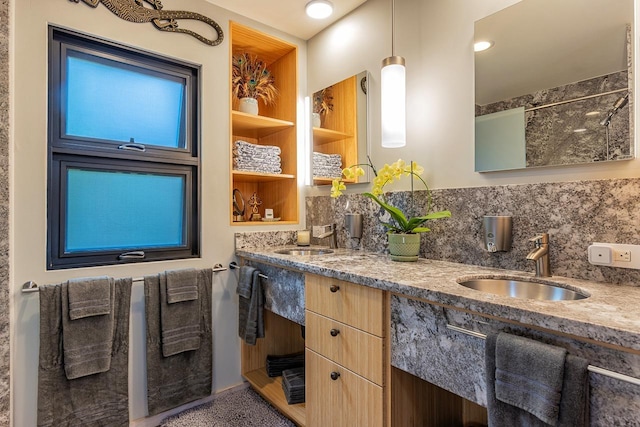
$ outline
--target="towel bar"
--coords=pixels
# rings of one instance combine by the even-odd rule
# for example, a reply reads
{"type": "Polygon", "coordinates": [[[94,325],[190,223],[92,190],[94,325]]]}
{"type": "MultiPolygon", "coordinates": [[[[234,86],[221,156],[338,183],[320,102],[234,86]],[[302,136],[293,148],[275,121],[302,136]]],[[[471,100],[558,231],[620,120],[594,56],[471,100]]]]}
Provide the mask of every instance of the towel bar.
{"type": "MultiPolygon", "coordinates": [[[[38,284],[33,281],[28,281],[23,284],[22,289],[22,293],[31,293],[39,291],[38,284]]],[[[219,264],[215,264],[212,270],[214,273],[217,272],[225,271],[228,269],[219,264]]],[[[140,282],[144,281],[144,277],[137,277],[132,279],[132,282],[140,282]]]]}
{"type": "MultiPolygon", "coordinates": [[[[640,379],[616,372],[599,367],[598,366],[588,365],[588,371],[600,374],[609,377],[636,385],[640,386],[640,379]]],[[[449,324],[447,324],[446,327],[451,330],[478,338],[482,339],[486,339],[486,334],[484,334],[449,324]]]]}
{"type": "MultiPolygon", "coordinates": [[[[239,269],[240,267],[237,263],[232,261],[229,265],[229,268],[234,269],[239,269]]],[[[265,275],[261,273],[260,272],[259,277],[260,277],[266,280],[268,280],[268,276],[265,275]]]]}

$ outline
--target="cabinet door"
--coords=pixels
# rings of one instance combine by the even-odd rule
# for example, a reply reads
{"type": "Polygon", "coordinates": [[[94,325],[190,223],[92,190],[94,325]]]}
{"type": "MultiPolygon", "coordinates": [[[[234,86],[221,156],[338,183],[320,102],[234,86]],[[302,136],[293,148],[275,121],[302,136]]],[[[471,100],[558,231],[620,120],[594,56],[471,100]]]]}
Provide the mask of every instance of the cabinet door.
{"type": "Polygon", "coordinates": [[[383,340],[379,337],[354,328],[326,317],[307,311],[306,318],[306,344],[308,348],[349,369],[382,387],[383,373],[383,340]]]}
{"type": "Polygon", "coordinates": [[[335,279],[323,277],[307,273],[305,277],[306,309],[336,320],[380,337],[384,337],[383,314],[383,291],[335,279]]]}
{"type": "Polygon", "coordinates": [[[381,387],[336,364],[312,351],[307,348],[306,353],[306,426],[311,427],[345,427],[350,426],[382,427],[384,423],[383,391],[381,387]]]}

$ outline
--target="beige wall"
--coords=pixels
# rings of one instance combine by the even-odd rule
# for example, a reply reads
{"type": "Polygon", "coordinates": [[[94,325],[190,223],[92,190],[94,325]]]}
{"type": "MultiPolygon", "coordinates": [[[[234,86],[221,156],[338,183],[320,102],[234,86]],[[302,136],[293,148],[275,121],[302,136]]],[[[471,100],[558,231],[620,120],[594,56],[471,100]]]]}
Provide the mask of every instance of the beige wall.
{"type": "MultiPolygon", "coordinates": [[[[65,0],[14,0],[15,15],[13,107],[13,221],[11,229],[12,277],[10,288],[13,308],[12,342],[14,426],[34,426],[36,417],[38,338],[38,294],[21,294],[20,289],[22,282],[33,280],[41,284],[58,282],[69,278],[105,274],[117,277],[138,277],[172,268],[193,267],[212,267],[216,262],[226,266],[234,259],[233,233],[243,229],[229,226],[229,51],[228,38],[217,48],[206,45],[189,36],[158,31],[152,24],[135,24],[121,20],[100,4],[95,8],[65,0]],[[193,260],[147,263],[136,265],[51,271],[45,270],[46,250],[47,86],[47,23],[74,29],[202,65],[202,258],[193,260]]],[[[237,336],[237,301],[235,291],[237,273],[223,272],[215,275],[213,285],[214,371],[214,389],[221,390],[239,383],[239,342],[237,336]]],[[[144,354],[141,348],[144,328],[142,284],[138,283],[133,287],[130,375],[130,396],[131,414],[134,419],[145,416],[144,354]]],[[[299,55],[301,95],[306,87],[306,46],[304,42],[245,19],[200,0],[164,0],[164,8],[199,12],[216,20],[228,36],[228,21],[232,19],[273,34],[300,46],[299,55]]]]}
{"type": "MultiPolygon", "coordinates": [[[[391,27],[390,0],[369,0],[337,24],[311,39],[308,44],[309,92],[336,82],[347,76],[366,68],[372,72],[370,89],[372,104],[372,158],[377,165],[401,159],[416,161],[425,167],[427,180],[433,188],[452,188],[542,182],[552,182],[640,176],[640,159],[615,163],[481,174],[474,172],[474,70],[472,46],[474,21],[517,2],[517,0],[396,0],[395,54],[405,56],[407,72],[407,146],[399,149],[384,149],[380,147],[380,124],[379,92],[381,59],[391,55],[391,27]]],[[[328,194],[326,189],[310,188],[307,195],[328,194]]],[[[359,185],[351,191],[362,191],[366,186],[359,185]]],[[[536,26],[533,22],[528,31],[535,31],[536,26]]]]}

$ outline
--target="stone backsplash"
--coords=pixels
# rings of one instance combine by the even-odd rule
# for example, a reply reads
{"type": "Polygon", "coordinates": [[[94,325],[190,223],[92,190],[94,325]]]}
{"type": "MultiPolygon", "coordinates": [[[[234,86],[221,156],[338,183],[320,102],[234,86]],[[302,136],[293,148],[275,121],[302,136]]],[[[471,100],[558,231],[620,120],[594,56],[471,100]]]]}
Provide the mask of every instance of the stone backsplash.
{"type": "MultiPolygon", "coordinates": [[[[452,214],[452,218],[430,221],[427,225],[433,230],[422,237],[421,256],[425,258],[530,272],[534,272],[534,263],[525,259],[532,246],[529,239],[543,232],[550,233],[550,254],[552,274],[556,275],[603,282],[640,286],[640,270],[595,266],[588,262],[587,247],[594,242],[634,244],[640,245],[640,179],[614,179],[555,183],[531,184],[432,190],[433,210],[448,209],[452,214]],[[490,253],[483,248],[482,219],[484,215],[511,215],[513,219],[513,234],[512,247],[509,252],[490,253]]],[[[336,222],[338,230],[338,246],[380,252],[386,251],[387,241],[384,229],[379,220],[388,221],[389,217],[377,204],[359,194],[350,194],[333,199],[328,196],[306,197],[306,228],[336,222]],[[350,239],[344,227],[344,215],[346,211],[364,214],[364,227],[362,239],[350,239]]],[[[393,204],[406,210],[411,204],[411,192],[393,192],[388,197],[393,204]]],[[[427,192],[415,191],[413,199],[416,212],[424,212],[427,192]]],[[[273,240],[293,243],[296,235],[282,232],[273,240]]],[[[328,244],[316,239],[312,237],[312,244],[328,244]]]]}

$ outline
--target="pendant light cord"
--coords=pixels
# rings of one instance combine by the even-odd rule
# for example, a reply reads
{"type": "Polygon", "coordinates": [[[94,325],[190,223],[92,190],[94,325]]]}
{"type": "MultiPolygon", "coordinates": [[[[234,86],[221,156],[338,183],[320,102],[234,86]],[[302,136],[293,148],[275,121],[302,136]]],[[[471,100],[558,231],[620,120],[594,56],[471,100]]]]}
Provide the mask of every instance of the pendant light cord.
{"type": "Polygon", "coordinates": [[[392,23],[391,21],[392,27],[391,29],[392,35],[391,45],[392,49],[391,56],[395,56],[395,41],[394,37],[395,33],[395,0],[392,0],[392,10],[391,17],[392,23]]]}

